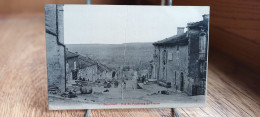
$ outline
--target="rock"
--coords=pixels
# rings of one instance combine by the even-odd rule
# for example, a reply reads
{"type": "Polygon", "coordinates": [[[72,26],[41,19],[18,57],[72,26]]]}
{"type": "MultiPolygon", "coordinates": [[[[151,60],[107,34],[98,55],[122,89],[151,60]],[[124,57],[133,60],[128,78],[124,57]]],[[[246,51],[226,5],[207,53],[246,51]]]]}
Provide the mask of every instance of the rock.
{"type": "Polygon", "coordinates": [[[85,87],[81,87],[80,90],[82,94],[91,94],[92,92],[92,87],[88,86],[83,86],[85,87]]]}
{"type": "Polygon", "coordinates": [[[163,90],[162,89],[161,94],[164,94],[169,95],[169,92],[165,90],[163,90]]]}
{"type": "Polygon", "coordinates": [[[69,98],[73,98],[77,97],[75,93],[71,92],[69,92],[68,97],[69,98]]]}
{"type": "Polygon", "coordinates": [[[103,92],[109,92],[109,90],[107,89],[103,92]]]}

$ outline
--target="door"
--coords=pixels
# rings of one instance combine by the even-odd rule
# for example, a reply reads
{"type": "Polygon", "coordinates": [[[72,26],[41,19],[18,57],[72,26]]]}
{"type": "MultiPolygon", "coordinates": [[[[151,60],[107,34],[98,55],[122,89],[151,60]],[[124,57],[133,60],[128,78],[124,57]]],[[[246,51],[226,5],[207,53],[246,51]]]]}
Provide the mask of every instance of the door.
{"type": "Polygon", "coordinates": [[[112,78],[114,78],[116,74],[116,72],[114,70],[112,73],[112,78]]]}
{"type": "Polygon", "coordinates": [[[183,73],[182,71],[180,77],[181,83],[180,90],[183,91],[184,89],[184,78],[183,73]]]}
{"type": "Polygon", "coordinates": [[[72,70],[72,78],[73,80],[77,80],[77,70],[72,70]]]}

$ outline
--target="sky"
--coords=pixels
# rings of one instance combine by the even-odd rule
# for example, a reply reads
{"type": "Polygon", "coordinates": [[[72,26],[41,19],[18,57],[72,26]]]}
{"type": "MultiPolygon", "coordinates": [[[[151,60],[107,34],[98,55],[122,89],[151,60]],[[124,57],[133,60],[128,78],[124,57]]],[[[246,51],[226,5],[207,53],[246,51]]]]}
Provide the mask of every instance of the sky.
{"type": "MultiPolygon", "coordinates": [[[[209,14],[209,7],[205,6],[155,6],[115,5],[64,5],[64,40],[65,44],[119,44],[126,43],[149,42],[155,42],[177,34],[177,27],[181,27],[186,27],[188,22],[194,22],[201,21],[204,14],[209,14]]],[[[185,32],[187,29],[185,28],[185,32]]]]}

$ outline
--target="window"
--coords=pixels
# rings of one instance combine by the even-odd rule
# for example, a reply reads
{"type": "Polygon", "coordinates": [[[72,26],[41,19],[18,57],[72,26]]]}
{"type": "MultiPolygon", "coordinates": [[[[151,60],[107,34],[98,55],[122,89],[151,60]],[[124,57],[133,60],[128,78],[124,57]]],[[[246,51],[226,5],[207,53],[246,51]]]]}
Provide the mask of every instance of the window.
{"type": "Polygon", "coordinates": [[[206,32],[205,34],[204,32],[200,34],[199,39],[199,52],[201,53],[205,53],[206,51],[206,32]]]}
{"type": "Polygon", "coordinates": [[[74,61],[74,69],[76,69],[77,65],[76,66],[76,61],[74,61]]]}
{"type": "Polygon", "coordinates": [[[179,51],[179,45],[177,45],[177,51],[179,51]]]}
{"type": "Polygon", "coordinates": [[[169,52],[168,53],[168,60],[171,61],[173,60],[173,53],[169,52]]]}
{"type": "Polygon", "coordinates": [[[167,53],[165,49],[163,52],[163,64],[165,65],[167,61],[167,53]]]}

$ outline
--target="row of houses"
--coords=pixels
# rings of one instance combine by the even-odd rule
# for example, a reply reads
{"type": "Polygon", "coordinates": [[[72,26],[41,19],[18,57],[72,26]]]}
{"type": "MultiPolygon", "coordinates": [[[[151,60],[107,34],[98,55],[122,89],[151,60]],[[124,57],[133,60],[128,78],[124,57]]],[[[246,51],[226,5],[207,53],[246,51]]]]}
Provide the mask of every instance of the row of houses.
{"type": "Polygon", "coordinates": [[[185,27],[178,27],[177,31],[177,35],[161,40],[157,42],[153,43],[154,47],[154,52],[152,66],[152,79],[156,79],[159,83],[163,83],[168,85],[175,90],[178,90],[186,93],[189,95],[205,95],[205,90],[207,62],[207,55],[208,47],[207,49],[208,37],[208,31],[209,15],[203,15],[203,20],[198,22],[190,23],[187,24],[187,30],[188,31],[184,32],[185,27]]]}
{"type": "Polygon", "coordinates": [[[66,53],[66,78],[68,81],[75,80],[84,80],[94,82],[98,79],[111,79],[116,77],[115,72],[115,71],[101,63],[90,58],[86,56],[81,55],[76,52],[75,53],[70,51],[69,52],[67,48],[66,53]]]}

